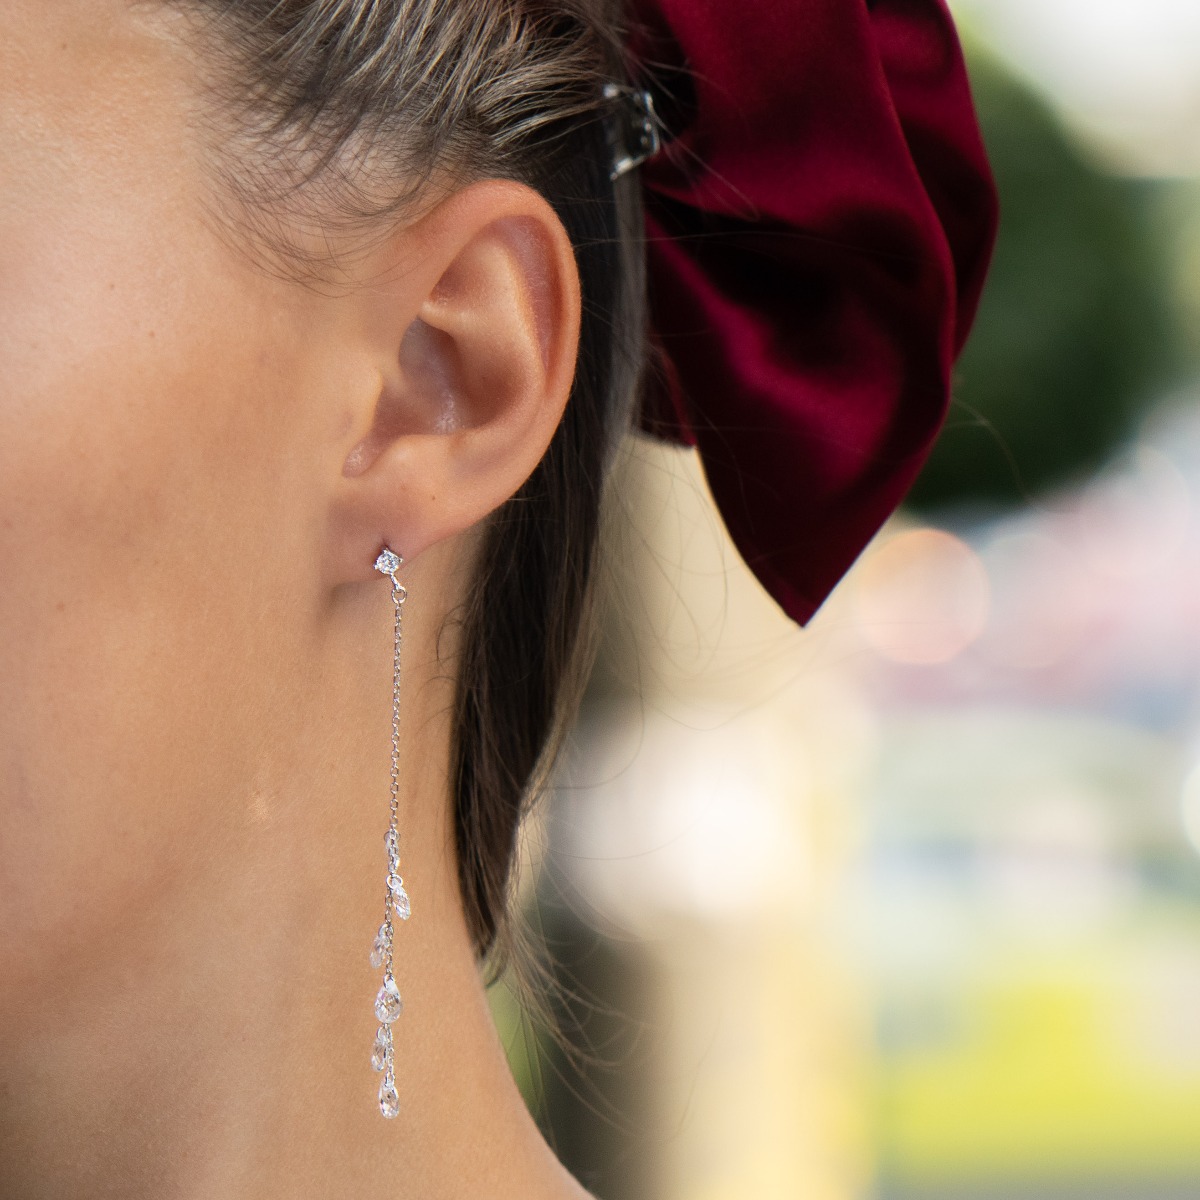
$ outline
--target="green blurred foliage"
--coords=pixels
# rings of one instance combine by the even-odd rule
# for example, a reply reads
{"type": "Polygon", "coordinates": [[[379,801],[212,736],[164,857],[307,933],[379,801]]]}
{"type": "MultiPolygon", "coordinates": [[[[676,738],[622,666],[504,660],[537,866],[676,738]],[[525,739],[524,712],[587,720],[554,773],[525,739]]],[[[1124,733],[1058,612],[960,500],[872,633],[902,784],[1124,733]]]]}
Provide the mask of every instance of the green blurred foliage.
{"type": "Polygon", "coordinates": [[[1138,415],[1181,376],[1185,358],[1172,299],[1172,231],[1164,216],[1166,185],[1108,175],[1074,143],[1045,103],[986,52],[968,47],[968,61],[981,124],[1001,196],[1001,227],[993,263],[974,330],[956,371],[955,399],[945,428],[908,501],[919,508],[1013,505],[1098,466],[1133,429],[1138,415]]]}

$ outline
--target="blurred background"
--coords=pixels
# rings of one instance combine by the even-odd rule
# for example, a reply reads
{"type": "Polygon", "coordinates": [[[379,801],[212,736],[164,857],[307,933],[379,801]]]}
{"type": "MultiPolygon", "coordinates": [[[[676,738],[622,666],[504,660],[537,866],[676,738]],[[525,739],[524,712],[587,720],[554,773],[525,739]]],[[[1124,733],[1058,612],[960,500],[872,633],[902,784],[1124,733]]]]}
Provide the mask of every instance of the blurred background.
{"type": "Polygon", "coordinates": [[[553,983],[549,1024],[521,1005],[515,980],[492,987],[495,1015],[528,1102],[566,1163],[601,1200],[1173,1200],[1200,1197],[1200,4],[1193,0],[960,0],[956,8],[1004,214],[994,266],[943,437],[911,496],[807,629],[794,629],[746,571],[728,542],[693,455],[638,438],[627,445],[614,524],[603,652],[551,794],[522,832],[521,905],[553,983]]]}

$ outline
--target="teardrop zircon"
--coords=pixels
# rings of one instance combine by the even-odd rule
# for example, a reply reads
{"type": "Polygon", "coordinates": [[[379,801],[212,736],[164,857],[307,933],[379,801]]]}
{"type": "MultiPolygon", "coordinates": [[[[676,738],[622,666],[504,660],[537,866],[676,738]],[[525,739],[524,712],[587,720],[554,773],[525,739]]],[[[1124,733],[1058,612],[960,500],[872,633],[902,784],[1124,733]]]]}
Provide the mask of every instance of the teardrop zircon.
{"type": "Polygon", "coordinates": [[[403,881],[401,877],[393,873],[388,876],[387,882],[392,898],[394,908],[398,916],[406,921],[411,915],[411,905],[409,897],[403,885],[403,881]]]}
{"type": "Polygon", "coordinates": [[[394,1084],[394,1080],[389,1070],[382,1081],[379,1092],[379,1100],[381,1112],[385,1118],[395,1118],[399,1112],[399,1099],[394,1084]]]}
{"type": "Polygon", "coordinates": [[[373,968],[379,968],[384,964],[387,946],[387,924],[381,924],[373,944],[370,956],[370,963],[373,968]]]}
{"type": "Polygon", "coordinates": [[[393,977],[387,976],[377,995],[375,1006],[375,1014],[381,1023],[387,1025],[393,1023],[399,1016],[402,1010],[403,1002],[398,988],[393,977]]]}
{"type": "Polygon", "coordinates": [[[371,1067],[377,1071],[383,1071],[387,1064],[388,1057],[392,1048],[392,1041],[390,1028],[386,1025],[381,1025],[378,1029],[371,1056],[371,1067]]]}

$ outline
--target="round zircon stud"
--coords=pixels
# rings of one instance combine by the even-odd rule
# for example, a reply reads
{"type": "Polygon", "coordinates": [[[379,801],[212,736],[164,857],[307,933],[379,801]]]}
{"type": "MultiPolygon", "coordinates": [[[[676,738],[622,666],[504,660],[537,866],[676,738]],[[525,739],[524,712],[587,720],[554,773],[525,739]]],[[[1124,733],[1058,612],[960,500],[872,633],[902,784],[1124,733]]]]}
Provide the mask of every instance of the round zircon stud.
{"type": "Polygon", "coordinates": [[[384,549],[378,556],[374,564],[374,568],[385,574],[392,574],[401,564],[401,558],[389,549],[384,549]]]}

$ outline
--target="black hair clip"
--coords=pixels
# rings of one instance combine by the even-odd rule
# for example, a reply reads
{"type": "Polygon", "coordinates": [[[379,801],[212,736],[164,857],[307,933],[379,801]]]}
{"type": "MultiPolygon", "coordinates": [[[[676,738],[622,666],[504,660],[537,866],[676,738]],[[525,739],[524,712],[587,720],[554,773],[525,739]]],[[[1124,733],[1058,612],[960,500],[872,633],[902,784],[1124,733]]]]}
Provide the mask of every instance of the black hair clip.
{"type": "Polygon", "coordinates": [[[613,102],[614,119],[609,124],[612,153],[610,179],[614,181],[656,154],[661,146],[658,120],[651,95],[648,91],[610,82],[604,85],[604,97],[613,102]]]}

